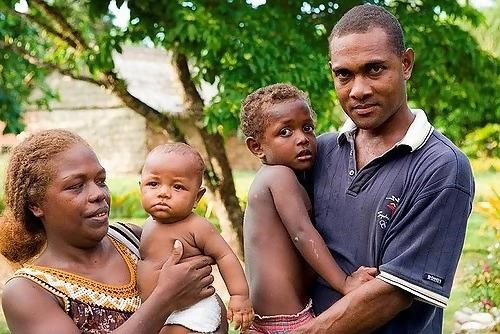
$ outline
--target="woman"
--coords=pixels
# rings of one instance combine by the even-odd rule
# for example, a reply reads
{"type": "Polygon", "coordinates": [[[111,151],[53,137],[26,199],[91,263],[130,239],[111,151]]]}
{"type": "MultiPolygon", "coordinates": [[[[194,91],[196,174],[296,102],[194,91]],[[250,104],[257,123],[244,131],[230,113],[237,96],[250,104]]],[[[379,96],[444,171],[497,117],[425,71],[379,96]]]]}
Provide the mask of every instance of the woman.
{"type": "Polygon", "coordinates": [[[140,233],[140,229],[131,229],[121,225],[122,234],[108,228],[108,217],[110,201],[109,192],[105,182],[106,174],[92,149],[81,137],[64,130],[48,130],[33,135],[25,140],[13,150],[8,166],[5,189],[5,196],[7,208],[0,229],[0,250],[9,261],[25,264],[4,287],[2,305],[11,333],[158,333],[170,312],[190,305],[214,293],[210,266],[212,259],[201,256],[178,263],[182,255],[182,245],[177,242],[172,255],[164,264],[155,289],[148,300],[141,305],[136,285],[136,264],[138,259],[133,244],[137,240],[132,230],[140,233]]]}

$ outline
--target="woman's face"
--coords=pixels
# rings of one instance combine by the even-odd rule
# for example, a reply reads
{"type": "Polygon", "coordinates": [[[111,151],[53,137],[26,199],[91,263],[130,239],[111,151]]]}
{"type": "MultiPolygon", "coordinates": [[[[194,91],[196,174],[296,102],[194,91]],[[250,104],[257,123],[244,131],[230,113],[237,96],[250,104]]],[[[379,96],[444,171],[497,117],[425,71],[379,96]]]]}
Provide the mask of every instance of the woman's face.
{"type": "Polygon", "coordinates": [[[109,191],[106,184],[106,174],[104,169],[100,164],[95,154],[89,147],[82,143],[78,143],[73,145],[68,149],[56,155],[51,164],[52,176],[42,203],[30,207],[33,214],[41,219],[47,234],[48,243],[55,242],[61,243],[61,240],[77,247],[90,247],[100,241],[107,234],[110,199],[109,191]]]}

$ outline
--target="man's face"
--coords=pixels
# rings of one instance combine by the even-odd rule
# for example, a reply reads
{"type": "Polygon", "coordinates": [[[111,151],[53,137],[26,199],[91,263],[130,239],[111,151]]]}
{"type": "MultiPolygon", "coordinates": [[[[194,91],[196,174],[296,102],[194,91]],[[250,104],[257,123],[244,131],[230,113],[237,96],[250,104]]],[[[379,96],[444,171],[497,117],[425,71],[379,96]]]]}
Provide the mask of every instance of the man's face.
{"type": "Polygon", "coordinates": [[[383,129],[390,123],[392,117],[399,111],[407,108],[405,84],[410,77],[414,58],[412,49],[408,49],[402,55],[398,54],[390,44],[387,34],[382,28],[376,27],[370,29],[365,33],[356,33],[334,38],[330,45],[330,63],[336,91],[341,105],[344,111],[360,129],[375,131],[383,129]]]}

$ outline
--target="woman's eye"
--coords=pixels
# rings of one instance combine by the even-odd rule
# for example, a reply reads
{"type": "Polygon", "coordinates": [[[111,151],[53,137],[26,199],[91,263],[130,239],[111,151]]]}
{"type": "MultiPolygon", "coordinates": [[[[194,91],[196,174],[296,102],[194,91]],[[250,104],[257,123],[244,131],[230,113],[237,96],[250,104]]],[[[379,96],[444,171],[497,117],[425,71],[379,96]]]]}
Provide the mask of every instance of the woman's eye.
{"type": "Polygon", "coordinates": [[[292,131],[291,130],[287,128],[284,128],[280,130],[279,135],[283,137],[287,137],[291,135],[292,133],[292,131]]]}
{"type": "Polygon", "coordinates": [[[71,185],[67,188],[73,190],[77,190],[83,188],[83,185],[85,184],[81,183],[78,183],[71,185]]]}

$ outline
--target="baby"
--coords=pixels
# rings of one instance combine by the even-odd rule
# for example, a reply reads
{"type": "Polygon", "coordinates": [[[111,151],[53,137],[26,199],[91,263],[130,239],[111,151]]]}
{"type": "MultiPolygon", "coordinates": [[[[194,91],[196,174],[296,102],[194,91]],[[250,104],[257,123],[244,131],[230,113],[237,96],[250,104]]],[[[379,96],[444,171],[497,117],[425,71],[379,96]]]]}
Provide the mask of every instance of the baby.
{"type": "Polygon", "coordinates": [[[295,87],[287,84],[276,84],[259,89],[248,96],[242,103],[241,118],[241,128],[246,137],[246,144],[250,151],[262,161],[263,165],[257,173],[249,191],[248,200],[244,221],[244,242],[247,273],[253,304],[256,314],[250,329],[259,333],[286,333],[295,329],[314,317],[308,291],[312,276],[309,266],[337,291],[346,294],[372,278],[377,269],[361,267],[350,276],[346,275],[336,263],[318,232],[314,228],[310,219],[311,204],[306,191],[297,180],[296,174],[312,167],[316,152],[316,139],[314,131],[314,115],[306,94],[295,87]]]}
{"type": "MultiPolygon", "coordinates": [[[[144,226],[140,242],[140,252],[141,260],[138,265],[138,283],[143,301],[148,297],[156,284],[161,267],[168,255],[167,250],[173,249],[175,240],[181,241],[184,249],[183,258],[204,254],[214,258],[229,292],[228,319],[232,321],[235,327],[246,331],[253,319],[253,310],[249,296],[249,292],[244,273],[239,261],[229,246],[210,222],[194,213],[193,209],[204,194],[205,189],[202,185],[202,178],[205,166],[200,154],[188,145],[181,143],[174,143],[159,146],[152,150],[147,157],[142,171],[140,184],[142,205],[150,215],[144,226]]],[[[214,332],[220,324],[221,312],[216,296],[212,296],[186,309],[175,312],[168,318],[161,333],[171,333],[214,332]]]]}

